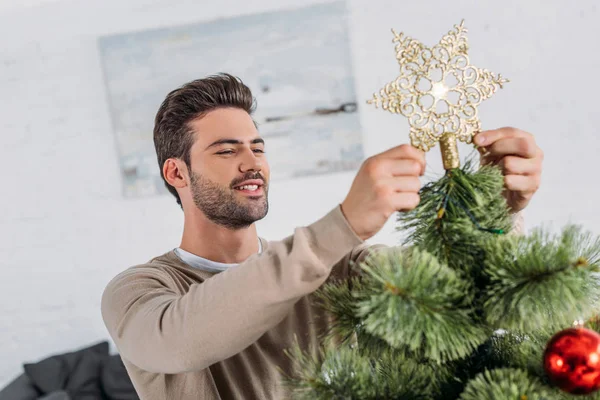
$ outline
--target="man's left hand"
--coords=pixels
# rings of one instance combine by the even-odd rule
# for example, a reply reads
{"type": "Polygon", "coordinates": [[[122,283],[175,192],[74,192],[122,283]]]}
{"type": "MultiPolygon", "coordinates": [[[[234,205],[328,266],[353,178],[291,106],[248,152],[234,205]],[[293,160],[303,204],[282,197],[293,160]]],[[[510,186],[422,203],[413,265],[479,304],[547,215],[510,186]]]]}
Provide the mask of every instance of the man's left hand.
{"type": "Polygon", "coordinates": [[[544,156],[542,151],[537,145],[534,138],[531,134],[515,128],[506,128],[484,131],[474,136],[474,140],[481,154],[481,166],[490,164],[500,166],[504,174],[505,188],[504,195],[510,208],[513,213],[523,210],[528,204],[538,189],[541,181],[542,163],[544,156]]]}

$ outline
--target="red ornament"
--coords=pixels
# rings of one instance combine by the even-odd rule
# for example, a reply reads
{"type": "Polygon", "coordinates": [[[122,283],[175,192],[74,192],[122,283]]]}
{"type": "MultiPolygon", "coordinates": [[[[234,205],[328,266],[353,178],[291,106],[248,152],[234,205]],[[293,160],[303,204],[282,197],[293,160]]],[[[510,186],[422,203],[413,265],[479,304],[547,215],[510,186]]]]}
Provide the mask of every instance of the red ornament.
{"type": "Polygon", "coordinates": [[[551,381],[563,391],[573,394],[588,394],[600,389],[600,335],[592,330],[579,327],[566,329],[553,336],[546,346],[544,357],[544,369],[551,381]]]}

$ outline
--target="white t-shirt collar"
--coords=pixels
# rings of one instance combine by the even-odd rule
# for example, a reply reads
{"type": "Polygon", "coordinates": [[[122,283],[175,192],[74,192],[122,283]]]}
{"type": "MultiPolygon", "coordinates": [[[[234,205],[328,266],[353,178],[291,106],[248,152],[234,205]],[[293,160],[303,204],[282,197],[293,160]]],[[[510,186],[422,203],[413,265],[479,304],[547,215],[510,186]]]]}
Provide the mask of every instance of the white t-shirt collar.
{"type": "MultiPolygon", "coordinates": [[[[238,263],[222,263],[213,261],[196,255],[192,253],[186,251],[178,247],[174,249],[175,254],[185,263],[190,266],[196,268],[210,272],[214,273],[218,273],[239,265],[238,263]]],[[[262,253],[262,243],[260,239],[258,241],[259,247],[258,254],[262,253]]]]}

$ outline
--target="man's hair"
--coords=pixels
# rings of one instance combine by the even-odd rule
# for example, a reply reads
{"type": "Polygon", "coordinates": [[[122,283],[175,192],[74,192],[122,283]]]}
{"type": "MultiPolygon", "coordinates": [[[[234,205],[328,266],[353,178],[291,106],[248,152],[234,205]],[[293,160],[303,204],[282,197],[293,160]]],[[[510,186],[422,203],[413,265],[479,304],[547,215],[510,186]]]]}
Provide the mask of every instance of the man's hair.
{"type": "Polygon", "coordinates": [[[194,142],[193,132],[189,124],[193,120],[202,117],[211,111],[219,108],[232,107],[244,110],[250,115],[254,112],[256,104],[250,89],[238,78],[225,72],[189,82],[169,93],[161,105],[156,115],[153,137],[161,176],[167,188],[181,207],[181,200],[175,188],[167,183],[163,174],[163,165],[168,158],[178,158],[184,161],[190,172],[191,168],[190,150],[194,142]]]}

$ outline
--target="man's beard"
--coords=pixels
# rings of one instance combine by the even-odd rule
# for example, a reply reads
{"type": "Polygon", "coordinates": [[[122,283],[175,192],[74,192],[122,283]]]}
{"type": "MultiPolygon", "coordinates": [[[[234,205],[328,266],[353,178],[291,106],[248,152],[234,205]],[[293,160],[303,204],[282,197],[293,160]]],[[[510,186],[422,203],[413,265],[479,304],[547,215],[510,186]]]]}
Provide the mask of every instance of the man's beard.
{"type": "Polygon", "coordinates": [[[235,190],[232,184],[231,188],[226,188],[202,176],[191,171],[191,189],[194,203],[206,216],[210,220],[214,223],[230,229],[235,230],[246,228],[256,221],[265,217],[268,211],[268,185],[262,176],[258,173],[247,175],[236,183],[236,185],[250,179],[260,179],[264,181],[263,191],[263,195],[258,198],[247,197],[245,201],[241,202],[236,197],[235,190]]]}

